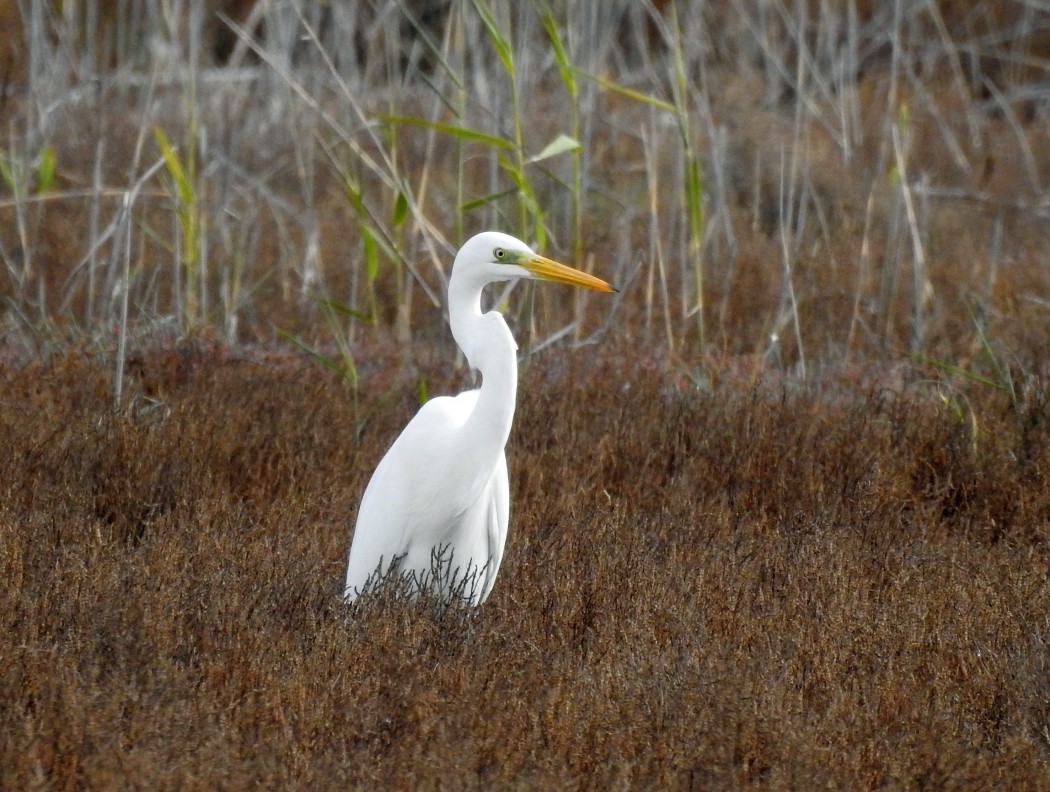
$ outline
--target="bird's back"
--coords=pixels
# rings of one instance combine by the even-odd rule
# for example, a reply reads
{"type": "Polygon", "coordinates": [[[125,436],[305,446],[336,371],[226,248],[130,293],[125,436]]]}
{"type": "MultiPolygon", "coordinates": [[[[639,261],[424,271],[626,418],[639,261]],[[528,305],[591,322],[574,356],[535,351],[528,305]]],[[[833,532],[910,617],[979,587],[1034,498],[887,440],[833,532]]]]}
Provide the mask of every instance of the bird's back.
{"type": "Polygon", "coordinates": [[[400,560],[399,571],[427,576],[435,550],[453,553],[452,563],[463,565],[468,560],[475,568],[493,568],[501,557],[509,507],[506,465],[502,452],[495,468],[478,469],[463,438],[463,428],[477,403],[479,391],[471,390],[452,397],[437,397],[424,404],[378,465],[362,499],[350,553],[345,595],[350,600],[378,573],[385,574],[394,560],[400,560]],[[502,527],[488,525],[502,514],[502,527]],[[498,549],[490,537],[498,537],[498,549]]]}

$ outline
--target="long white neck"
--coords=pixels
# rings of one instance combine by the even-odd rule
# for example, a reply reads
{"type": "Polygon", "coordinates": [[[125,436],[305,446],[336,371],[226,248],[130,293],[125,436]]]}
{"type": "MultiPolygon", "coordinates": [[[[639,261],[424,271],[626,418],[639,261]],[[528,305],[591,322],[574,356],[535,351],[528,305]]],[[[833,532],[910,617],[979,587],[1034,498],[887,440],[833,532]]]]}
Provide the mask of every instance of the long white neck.
{"type": "Polygon", "coordinates": [[[450,323],[453,336],[467,358],[470,365],[482,374],[482,384],[477,402],[465,428],[464,436],[472,438],[470,453],[494,460],[503,450],[510,433],[515,406],[517,383],[516,343],[503,317],[496,310],[482,315],[480,301],[482,289],[487,282],[453,270],[448,289],[450,323]]]}

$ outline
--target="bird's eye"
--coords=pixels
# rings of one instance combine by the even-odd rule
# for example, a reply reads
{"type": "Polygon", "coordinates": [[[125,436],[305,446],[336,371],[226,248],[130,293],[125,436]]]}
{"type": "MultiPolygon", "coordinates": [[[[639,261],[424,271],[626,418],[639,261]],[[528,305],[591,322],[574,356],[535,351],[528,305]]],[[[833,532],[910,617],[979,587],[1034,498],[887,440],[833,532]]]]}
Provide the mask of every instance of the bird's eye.
{"type": "Polygon", "coordinates": [[[495,248],[493,254],[497,261],[501,261],[505,259],[507,255],[507,253],[504,249],[500,248],[495,248]]]}

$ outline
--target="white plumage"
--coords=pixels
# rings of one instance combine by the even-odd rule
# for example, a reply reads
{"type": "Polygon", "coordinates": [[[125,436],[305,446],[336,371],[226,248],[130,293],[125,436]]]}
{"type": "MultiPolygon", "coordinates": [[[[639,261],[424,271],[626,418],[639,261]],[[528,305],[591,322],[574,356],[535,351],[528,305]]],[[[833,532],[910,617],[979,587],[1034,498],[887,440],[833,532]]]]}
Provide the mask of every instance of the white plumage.
{"type": "Polygon", "coordinates": [[[443,597],[460,596],[477,605],[485,600],[491,591],[503,557],[509,522],[509,485],[504,449],[512,424],[517,390],[517,346],[504,319],[497,311],[481,313],[481,290],[490,283],[520,278],[536,278],[614,292],[607,282],[537,255],[525,243],[500,232],[483,232],[465,242],[455,258],[447,292],[451,332],[471,365],[482,374],[481,388],[456,395],[433,398],[422,406],[378,465],[362,498],[351,548],[344,597],[351,602],[396,563],[398,574],[411,575],[419,586],[437,590],[443,597]]]}

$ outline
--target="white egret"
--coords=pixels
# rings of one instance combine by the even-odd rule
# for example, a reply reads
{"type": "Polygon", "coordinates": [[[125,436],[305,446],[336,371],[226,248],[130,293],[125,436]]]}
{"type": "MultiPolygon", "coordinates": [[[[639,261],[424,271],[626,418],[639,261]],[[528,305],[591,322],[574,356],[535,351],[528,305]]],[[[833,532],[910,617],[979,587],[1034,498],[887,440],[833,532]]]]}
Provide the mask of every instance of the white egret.
{"type": "Polygon", "coordinates": [[[611,292],[616,290],[601,279],[537,255],[526,244],[506,234],[491,231],[478,234],[466,242],[455,257],[448,287],[448,308],[452,334],[472,368],[482,373],[482,387],[453,396],[433,397],[422,406],[379,463],[362,497],[350,552],[344,597],[350,602],[381,577],[391,573],[410,576],[415,585],[479,604],[490,594],[503,556],[509,521],[509,483],[504,449],[511,429],[517,392],[517,344],[499,311],[481,312],[481,292],[488,283],[524,278],[540,279],[611,292]]]}

